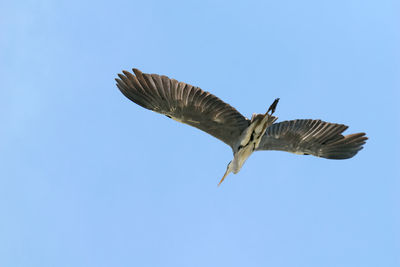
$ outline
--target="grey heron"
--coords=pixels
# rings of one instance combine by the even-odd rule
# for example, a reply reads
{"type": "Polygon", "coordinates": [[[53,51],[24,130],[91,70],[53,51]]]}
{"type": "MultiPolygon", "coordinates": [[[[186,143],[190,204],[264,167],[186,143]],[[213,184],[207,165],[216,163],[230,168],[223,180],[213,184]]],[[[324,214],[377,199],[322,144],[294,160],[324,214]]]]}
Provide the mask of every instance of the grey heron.
{"type": "Polygon", "coordinates": [[[254,151],[267,150],[274,150],[285,151],[303,155],[310,155],[330,159],[347,159],[352,157],[360,151],[368,138],[362,133],[341,135],[348,127],[347,125],[325,122],[321,120],[301,119],[273,123],[278,119],[273,115],[279,99],[275,99],[265,114],[253,114],[251,119],[246,118],[231,106],[212,94],[192,85],[172,79],[162,75],[143,73],[139,70],[134,68],[132,73],[125,71],[116,79],[118,88],[128,99],[145,108],[164,115],[170,118],[197,128],[219,139],[231,147],[233,152],[233,160],[228,163],[226,171],[218,185],[220,185],[229,173],[238,173],[247,159],[254,151]]]}

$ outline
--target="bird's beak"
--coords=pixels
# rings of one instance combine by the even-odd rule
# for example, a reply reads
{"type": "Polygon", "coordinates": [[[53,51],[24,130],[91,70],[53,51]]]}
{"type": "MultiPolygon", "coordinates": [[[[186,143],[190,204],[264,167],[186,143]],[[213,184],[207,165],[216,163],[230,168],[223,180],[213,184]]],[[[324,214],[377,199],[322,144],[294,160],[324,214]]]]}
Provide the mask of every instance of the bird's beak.
{"type": "Polygon", "coordinates": [[[224,175],[218,184],[219,187],[220,185],[224,180],[226,176],[230,173],[229,169],[228,167],[224,175]]]}

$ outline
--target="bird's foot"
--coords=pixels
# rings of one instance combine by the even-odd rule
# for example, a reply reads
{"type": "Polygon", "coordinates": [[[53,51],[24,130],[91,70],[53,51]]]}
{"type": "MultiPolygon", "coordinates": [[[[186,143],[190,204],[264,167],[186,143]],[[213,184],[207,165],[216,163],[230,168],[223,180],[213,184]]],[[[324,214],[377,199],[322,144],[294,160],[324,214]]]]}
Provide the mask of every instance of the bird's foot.
{"type": "Polygon", "coordinates": [[[272,115],[275,111],[277,105],[280,99],[281,98],[276,98],[272,104],[270,106],[267,112],[265,113],[267,114],[271,111],[270,115],[272,115]]]}

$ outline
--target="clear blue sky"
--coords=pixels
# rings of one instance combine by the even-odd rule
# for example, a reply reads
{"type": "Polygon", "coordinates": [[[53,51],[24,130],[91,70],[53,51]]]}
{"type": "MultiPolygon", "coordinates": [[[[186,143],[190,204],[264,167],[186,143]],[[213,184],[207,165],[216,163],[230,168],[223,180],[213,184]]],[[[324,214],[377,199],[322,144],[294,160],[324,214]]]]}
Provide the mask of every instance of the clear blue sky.
{"type": "Polygon", "coordinates": [[[400,4],[397,0],[283,1],[1,1],[0,9],[0,267],[169,266],[251,266],[339,267],[400,266],[400,30],[400,4]],[[350,125],[348,133],[365,131],[370,138],[364,149],[353,160],[335,161],[280,152],[257,152],[248,160],[239,174],[229,176],[219,189],[217,184],[232,156],[230,148],[207,134],[144,109],[126,99],[116,88],[114,79],[119,71],[134,67],[146,72],[164,74],[212,92],[248,117],[254,112],[263,113],[277,96],[281,98],[276,113],[280,120],[311,118],[350,125]]]}

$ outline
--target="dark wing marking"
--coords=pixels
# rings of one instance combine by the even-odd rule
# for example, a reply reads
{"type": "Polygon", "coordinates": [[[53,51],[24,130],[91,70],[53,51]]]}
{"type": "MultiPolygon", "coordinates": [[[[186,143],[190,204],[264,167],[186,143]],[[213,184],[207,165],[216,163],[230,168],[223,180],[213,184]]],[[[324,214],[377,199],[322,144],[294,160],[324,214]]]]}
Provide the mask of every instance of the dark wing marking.
{"type": "Polygon", "coordinates": [[[353,157],[359,151],[363,148],[362,146],[368,138],[365,135],[365,133],[357,133],[344,136],[341,134],[349,127],[341,124],[330,123],[319,120],[314,120],[307,119],[303,120],[295,120],[282,122],[271,125],[266,131],[257,150],[277,150],[290,152],[300,154],[311,154],[315,156],[331,159],[345,159],[353,157]]]}
{"type": "Polygon", "coordinates": [[[124,74],[118,74],[120,79],[116,79],[118,88],[130,100],[143,107],[165,115],[176,120],[195,127],[208,133],[221,140],[232,147],[235,143],[244,129],[248,127],[249,121],[234,108],[210,93],[206,92],[199,88],[167,77],[154,74],[145,74],[136,69],[133,69],[134,75],[127,71],[123,71],[124,74]]]}

